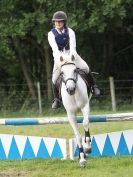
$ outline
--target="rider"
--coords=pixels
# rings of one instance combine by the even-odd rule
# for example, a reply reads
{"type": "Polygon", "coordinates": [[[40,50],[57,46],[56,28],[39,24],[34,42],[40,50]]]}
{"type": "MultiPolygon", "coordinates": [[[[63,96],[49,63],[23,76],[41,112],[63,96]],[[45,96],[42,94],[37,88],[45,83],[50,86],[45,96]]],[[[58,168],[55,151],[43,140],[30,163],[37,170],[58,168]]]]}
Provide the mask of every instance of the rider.
{"type": "Polygon", "coordinates": [[[62,53],[73,55],[75,56],[75,63],[77,67],[83,70],[87,73],[91,83],[91,89],[93,94],[97,96],[101,95],[100,94],[100,91],[96,84],[95,85],[94,79],[88,66],[86,62],[77,54],[76,49],[76,42],[75,33],[71,28],[67,27],[66,23],[67,21],[67,16],[65,12],[61,11],[56,11],[53,16],[52,21],[54,25],[53,29],[48,33],[48,41],[52,49],[53,53],[54,60],[54,64],[52,80],[52,84],[54,99],[52,106],[53,109],[60,107],[61,103],[61,102],[58,95],[58,91],[55,85],[60,73],[60,68],[58,64],[58,60],[60,57],[62,53]]]}

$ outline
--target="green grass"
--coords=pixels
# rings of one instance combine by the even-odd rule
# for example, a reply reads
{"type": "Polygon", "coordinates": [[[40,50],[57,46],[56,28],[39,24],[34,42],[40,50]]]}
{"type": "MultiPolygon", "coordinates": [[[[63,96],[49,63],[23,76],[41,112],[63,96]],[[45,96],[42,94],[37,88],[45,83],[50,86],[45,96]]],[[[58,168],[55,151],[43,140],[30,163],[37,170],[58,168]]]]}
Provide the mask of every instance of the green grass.
{"type": "MultiPolygon", "coordinates": [[[[16,134],[25,135],[42,136],[53,137],[66,138],[70,138],[74,136],[73,131],[69,124],[49,124],[45,125],[41,125],[23,126],[7,126],[1,125],[0,128],[0,134],[4,133],[9,134],[16,134]]],[[[90,128],[91,134],[105,133],[109,132],[125,130],[129,129],[133,129],[133,122],[129,121],[125,121],[123,122],[108,122],[94,123],[90,123],[90,128]]],[[[84,133],[83,127],[82,124],[78,124],[79,129],[82,134],[84,133]]]]}
{"type": "MultiPolygon", "coordinates": [[[[78,160],[72,161],[68,159],[63,161],[59,159],[40,159],[18,160],[0,160],[0,176],[3,177],[19,177],[17,176],[24,177],[69,177],[67,176],[74,177],[133,177],[133,156],[121,157],[117,156],[115,157],[87,157],[87,164],[85,168],[80,168],[78,160]]],[[[56,125],[50,125],[28,126],[0,126],[0,133],[18,134],[25,135],[43,136],[56,137],[60,137],[70,139],[68,138],[74,137],[72,129],[69,124],[58,124],[56,125]]],[[[131,129],[133,129],[133,122],[108,122],[106,123],[91,123],[90,126],[91,134],[95,134],[100,133],[116,131],[131,129]]],[[[83,130],[82,124],[79,124],[79,128],[82,134],[83,130]]]]}
{"type": "Polygon", "coordinates": [[[79,161],[69,161],[71,160],[62,161],[58,159],[49,159],[51,160],[45,159],[24,160],[6,161],[0,161],[0,176],[7,177],[15,177],[19,176],[26,177],[69,177],[67,176],[74,177],[125,177],[132,177],[133,171],[133,161],[132,157],[98,157],[92,158],[92,157],[87,159],[87,164],[85,168],[80,168],[78,162],[79,161]]]}
{"type": "MultiPolygon", "coordinates": [[[[117,156],[115,157],[87,157],[87,164],[85,168],[80,168],[78,160],[72,161],[68,159],[63,161],[59,159],[39,159],[17,160],[0,160],[0,177],[59,177],[116,177],[133,177],[133,156],[117,156]]],[[[50,125],[46,125],[24,126],[0,126],[0,134],[7,134],[28,135],[50,137],[68,138],[67,139],[74,137],[73,131],[69,124],[52,124],[50,125]]],[[[91,134],[105,133],[109,132],[133,129],[133,122],[128,121],[124,122],[112,122],[94,123],[90,123],[90,128],[91,134]]],[[[54,111],[51,109],[44,108],[42,115],[39,115],[37,111],[32,109],[24,112],[14,112],[10,113],[5,111],[0,113],[0,118],[15,117],[28,117],[51,116],[49,117],[58,116],[66,116],[66,112],[62,108],[54,111]]],[[[114,113],[108,108],[104,109],[101,103],[101,107],[97,108],[90,107],[93,112],[90,114],[107,114],[114,113]]],[[[118,109],[117,113],[120,112],[131,112],[133,108],[125,106],[118,109]]],[[[84,132],[82,124],[78,124],[80,132],[84,135],[84,132]]],[[[77,115],[81,115],[80,111],[77,115]]],[[[67,150],[68,148],[68,140],[67,142],[67,150]]]]}
{"type": "MultiPolygon", "coordinates": [[[[0,118],[23,117],[37,117],[44,116],[42,117],[50,116],[48,117],[59,116],[66,116],[66,112],[62,105],[62,107],[61,108],[54,110],[51,108],[51,104],[50,103],[47,107],[46,105],[42,107],[42,112],[41,116],[39,113],[38,106],[37,104],[35,108],[33,105],[29,105],[29,107],[22,110],[13,110],[4,108],[0,110],[0,118]]],[[[91,113],[92,114],[105,114],[116,113],[112,111],[111,104],[110,102],[105,102],[101,101],[93,100],[94,101],[90,103],[91,113]]],[[[133,111],[132,104],[127,103],[123,102],[122,103],[117,105],[117,113],[124,112],[131,112],[133,111]]],[[[81,113],[79,110],[78,115],[81,115],[81,113]]],[[[13,108],[13,105],[12,106],[13,108]]]]}

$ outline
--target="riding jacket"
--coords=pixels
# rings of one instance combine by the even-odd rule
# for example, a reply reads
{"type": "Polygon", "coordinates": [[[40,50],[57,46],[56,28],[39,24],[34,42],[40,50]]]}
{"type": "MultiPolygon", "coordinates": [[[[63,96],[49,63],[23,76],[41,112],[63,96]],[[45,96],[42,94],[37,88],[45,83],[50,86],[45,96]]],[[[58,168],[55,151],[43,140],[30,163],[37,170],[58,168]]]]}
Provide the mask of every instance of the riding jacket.
{"type": "Polygon", "coordinates": [[[77,54],[76,49],[76,42],[75,33],[71,28],[65,27],[64,27],[62,31],[58,30],[57,28],[53,28],[48,34],[48,41],[52,49],[53,53],[53,55],[54,59],[55,59],[60,56],[62,52],[68,54],[73,54],[73,55],[77,54]]]}
{"type": "Polygon", "coordinates": [[[77,54],[76,49],[76,42],[75,33],[71,28],[65,27],[64,27],[62,31],[58,30],[57,28],[53,28],[49,33],[48,31],[48,41],[51,47],[53,52],[54,62],[53,73],[52,78],[52,82],[55,84],[60,74],[60,72],[59,59],[62,54],[74,55],[75,57],[75,63],[77,67],[83,70],[87,73],[89,72],[89,68],[86,62],[77,54]]]}
{"type": "Polygon", "coordinates": [[[65,50],[69,50],[70,49],[69,44],[69,38],[68,29],[66,26],[64,29],[64,33],[61,32],[60,34],[54,27],[52,30],[53,33],[55,37],[55,40],[57,44],[58,48],[59,51],[63,51],[65,48],[65,50]]]}

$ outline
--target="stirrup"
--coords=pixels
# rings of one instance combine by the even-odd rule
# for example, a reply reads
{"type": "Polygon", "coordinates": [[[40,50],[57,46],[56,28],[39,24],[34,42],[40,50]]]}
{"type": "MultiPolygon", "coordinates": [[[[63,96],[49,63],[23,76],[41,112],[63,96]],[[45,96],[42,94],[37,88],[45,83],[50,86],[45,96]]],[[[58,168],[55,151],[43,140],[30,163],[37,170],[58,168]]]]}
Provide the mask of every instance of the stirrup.
{"type": "Polygon", "coordinates": [[[52,109],[56,109],[60,107],[61,107],[61,103],[60,99],[56,98],[55,98],[52,104],[52,109]]]}

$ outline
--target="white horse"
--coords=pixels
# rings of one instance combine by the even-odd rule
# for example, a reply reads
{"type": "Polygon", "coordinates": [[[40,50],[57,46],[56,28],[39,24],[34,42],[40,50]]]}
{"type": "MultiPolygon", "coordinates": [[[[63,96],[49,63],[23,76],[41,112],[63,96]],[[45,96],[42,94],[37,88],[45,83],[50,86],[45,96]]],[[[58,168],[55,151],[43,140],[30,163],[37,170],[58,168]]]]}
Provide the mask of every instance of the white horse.
{"type": "Polygon", "coordinates": [[[80,166],[85,166],[86,162],[85,156],[85,152],[89,152],[91,151],[90,140],[89,123],[88,116],[89,118],[90,109],[90,105],[89,103],[92,95],[90,92],[88,97],[86,82],[85,84],[85,82],[82,78],[78,72],[78,68],[77,70],[75,63],[75,59],[74,56],[71,56],[71,57],[68,55],[60,57],[61,71],[62,82],[61,89],[61,95],[63,104],[66,110],[69,122],[73,129],[76,139],[79,149],[79,159],[80,166]],[[83,125],[85,132],[85,141],[84,145],[85,145],[83,148],[82,141],[82,137],[78,129],[78,127],[76,119],[76,113],[78,108],[80,108],[82,112],[83,116],[83,125]]]}

